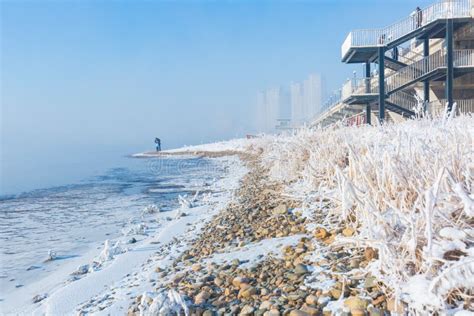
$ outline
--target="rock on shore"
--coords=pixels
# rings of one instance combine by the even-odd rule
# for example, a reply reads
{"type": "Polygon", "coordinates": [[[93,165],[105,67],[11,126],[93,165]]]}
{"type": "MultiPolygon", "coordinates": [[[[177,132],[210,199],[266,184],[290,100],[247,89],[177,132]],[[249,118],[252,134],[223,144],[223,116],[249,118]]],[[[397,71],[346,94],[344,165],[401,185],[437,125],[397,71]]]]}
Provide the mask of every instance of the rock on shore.
{"type": "MultiPolygon", "coordinates": [[[[165,289],[178,292],[189,309],[189,315],[259,315],[270,316],[329,315],[333,313],[349,315],[382,315],[390,309],[403,309],[402,305],[393,306],[387,300],[375,278],[358,272],[358,267],[367,265],[378,254],[371,248],[350,253],[334,243],[336,236],[349,237],[356,233],[356,228],[346,227],[330,231],[321,226],[321,219],[316,216],[304,217],[299,210],[299,202],[285,197],[280,184],[270,182],[267,170],[258,163],[258,157],[247,157],[246,161],[250,171],[243,181],[236,200],[206,225],[199,236],[180,257],[175,260],[171,268],[164,269],[156,267],[159,281],[155,290],[159,292],[165,289]],[[238,259],[218,262],[212,259],[217,255],[224,256],[231,251],[237,251],[265,240],[271,240],[288,236],[297,236],[297,242],[291,245],[280,245],[276,254],[270,251],[252,265],[238,259]]],[[[129,315],[146,314],[153,302],[145,302],[140,295],[129,309],[129,315]]]]}

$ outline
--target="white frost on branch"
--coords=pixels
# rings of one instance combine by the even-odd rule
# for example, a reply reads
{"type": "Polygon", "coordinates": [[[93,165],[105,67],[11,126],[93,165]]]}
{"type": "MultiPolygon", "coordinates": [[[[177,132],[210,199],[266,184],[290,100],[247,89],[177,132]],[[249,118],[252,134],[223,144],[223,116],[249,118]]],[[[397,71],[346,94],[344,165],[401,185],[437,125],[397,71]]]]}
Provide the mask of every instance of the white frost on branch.
{"type": "Polygon", "coordinates": [[[292,134],[276,136],[268,135],[249,141],[249,148],[261,154],[263,165],[269,168],[271,179],[286,184],[287,195],[300,200],[305,207],[316,213],[320,212],[321,223],[330,231],[345,225],[357,228],[357,234],[345,240],[347,249],[351,247],[371,247],[378,250],[379,258],[371,262],[365,269],[388,286],[398,299],[402,299],[411,311],[423,314],[427,309],[437,313],[447,308],[460,308],[454,303],[447,307],[447,294],[463,285],[459,280],[471,276],[472,265],[468,262],[474,259],[473,236],[470,221],[474,215],[474,182],[472,157],[474,138],[474,117],[460,115],[455,117],[455,105],[452,112],[439,119],[421,118],[398,124],[387,123],[382,127],[349,127],[335,126],[324,130],[316,129],[304,129],[292,134]]]}

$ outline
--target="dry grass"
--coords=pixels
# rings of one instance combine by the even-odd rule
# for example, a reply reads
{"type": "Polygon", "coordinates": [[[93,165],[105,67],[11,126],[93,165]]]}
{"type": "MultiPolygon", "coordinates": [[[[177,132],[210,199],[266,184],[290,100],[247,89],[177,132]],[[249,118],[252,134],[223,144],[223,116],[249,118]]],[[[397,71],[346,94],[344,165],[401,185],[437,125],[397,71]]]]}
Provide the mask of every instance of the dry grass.
{"type": "Polygon", "coordinates": [[[410,121],[396,125],[388,124],[381,127],[336,127],[330,130],[304,130],[290,136],[267,136],[253,143],[253,148],[260,148],[264,164],[271,167],[271,178],[287,184],[287,191],[304,202],[307,208],[316,212],[324,212],[324,224],[330,228],[350,226],[357,230],[356,236],[337,240],[347,247],[372,247],[378,250],[379,258],[371,263],[366,269],[386,284],[388,294],[403,300],[412,311],[440,311],[472,303],[474,283],[474,218],[474,142],[474,117],[463,116],[456,118],[410,121]]]}

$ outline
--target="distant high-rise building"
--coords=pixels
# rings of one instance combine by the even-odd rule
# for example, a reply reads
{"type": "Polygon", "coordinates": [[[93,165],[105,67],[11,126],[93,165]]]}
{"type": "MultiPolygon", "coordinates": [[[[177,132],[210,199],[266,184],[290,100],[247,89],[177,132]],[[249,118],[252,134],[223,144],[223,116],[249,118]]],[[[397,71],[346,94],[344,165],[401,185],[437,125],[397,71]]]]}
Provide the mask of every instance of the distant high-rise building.
{"type": "Polygon", "coordinates": [[[297,124],[301,124],[304,120],[303,97],[302,87],[301,84],[297,83],[291,83],[290,88],[290,92],[291,114],[291,118],[293,123],[297,124]]]}
{"type": "Polygon", "coordinates": [[[311,74],[302,84],[298,83],[293,83],[290,85],[292,116],[292,120],[294,124],[302,124],[312,119],[319,111],[321,107],[322,97],[322,81],[320,75],[316,74],[311,74]]]}
{"type": "Polygon", "coordinates": [[[321,107],[322,95],[322,81],[320,75],[316,74],[312,74],[302,83],[291,83],[289,91],[281,88],[274,88],[258,93],[257,98],[257,122],[256,126],[258,131],[265,132],[271,132],[275,130],[275,126],[278,124],[278,120],[284,120],[291,119],[292,125],[301,125],[311,120],[319,111],[321,107]]]}
{"type": "Polygon", "coordinates": [[[289,113],[289,100],[288,95],[283,89],[278,87],[266,90],[257,94],[257,103],[256,126],[257,131],[262,132],[272,132],[274,131],[279,119],[288,119],[290,114],[289,113]]]}
{"type": "Polygon", "coordinates": [[[307,121],[313,118],[318,112],[321,107],[322,93],[322,88],[321,79],[320,75],[315,74],[311,74],[304,82],[304,90],[303,94],[304,104],[304,120],[307,121]]]}

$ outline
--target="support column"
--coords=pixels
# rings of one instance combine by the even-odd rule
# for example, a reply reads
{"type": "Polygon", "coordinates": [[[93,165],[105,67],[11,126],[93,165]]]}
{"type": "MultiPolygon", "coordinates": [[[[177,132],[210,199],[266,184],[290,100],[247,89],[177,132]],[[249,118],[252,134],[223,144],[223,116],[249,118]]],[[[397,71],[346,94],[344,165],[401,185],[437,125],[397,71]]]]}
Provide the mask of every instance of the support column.
{"type": "Polygon", "coordinates": [[[379,77],[379,111],[379,120],[381,124],[384,122],[385,118],[385,67],[384,63],[385,57],[385,49],[382,45],[378,49],[378,55],[379,77]]]}
{"type": "Polygon", "coordinates": [[[453,20],[448,18],[446,28],[446,47],[447,51],[446,62],[447,71],[446,80],[446,97],[448,105],[448,112],[451,112],[453,104],[453,86],[454,76],[453,53],[453,20]]]}
{"type": "MultiPolygon", "coordinates": [[[[371,73],[370,75],[371,66],[370,62],[366,62],[365,65],[365,81],[366,79],[365,85],[365,89],[366,93],[370,93],[371,89],[370,85],[371,85],[370,79],[371,73]]],[[[366,124],[371,125],[371,107],[370,103],[367,103],[366,106],[366,124]]]]}
{"type": "MultiPolygon", "coordinates": [[[[426,80],[425,79],[423,88],[424,87],[423,91],[424,97],[424,106],[423,110],[426,111],[426,107],[430,100],[429,92],[430,88],[430,84],[429,80],[426,80]]],[[[424,57],[428,57],[429,55],[429,38],[425,38],[423,44],[423,55],[424,57]]]]}

